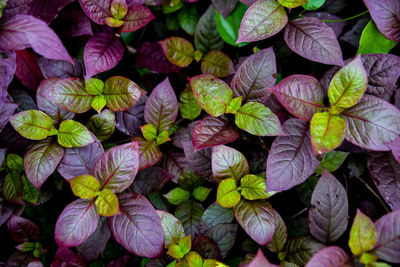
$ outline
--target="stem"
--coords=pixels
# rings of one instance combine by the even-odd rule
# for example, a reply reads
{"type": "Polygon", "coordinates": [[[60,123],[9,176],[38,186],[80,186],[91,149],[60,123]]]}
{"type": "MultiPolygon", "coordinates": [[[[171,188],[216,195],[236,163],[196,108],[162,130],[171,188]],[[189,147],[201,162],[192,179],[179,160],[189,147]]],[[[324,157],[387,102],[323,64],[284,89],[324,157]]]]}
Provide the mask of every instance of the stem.
{"type": "Polygon", "coordinates": [[[343,19],[339,20],[328,20],[320,19],[321,21],[326,22],[342,22],[350,20],[361,16],[369,12],[368,10],[367,10],[363,12],[348,18],[343,19]]]}
{"type": "Polygon", "coordinates": [[[309,209],[307,207],[297,213],[290,218],[293,219],[297,217],[309,209]]]}
{"type": "Polygon", "coordinates": [[[388,213],[392,212],[387,208],[387,207],[385,203],[382,199],[368,184],[361,178],[357,176],[355,176],[358,180],[364,184],[367,188],[379,201],[388,213]]]}

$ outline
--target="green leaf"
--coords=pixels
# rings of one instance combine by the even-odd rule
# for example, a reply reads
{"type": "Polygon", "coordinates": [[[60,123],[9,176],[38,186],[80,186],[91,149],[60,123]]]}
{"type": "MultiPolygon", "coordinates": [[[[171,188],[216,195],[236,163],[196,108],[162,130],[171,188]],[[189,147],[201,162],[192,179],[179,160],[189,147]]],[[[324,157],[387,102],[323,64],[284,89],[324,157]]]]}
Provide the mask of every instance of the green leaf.
{"type": "Polygon", "coordinates": [[[181,188],[188,191],[192,191],[195,188],[203,183],[203,181],[197,174],[190,170],[186,171],[182,171],[181,175],[178,180],[178,183],[181,188]]]}
{"type": "Polygon", "coordinates": [[[184,1],[180,0],[176,0],[178,1],[168,1],[164,4],[162,5],[162,9],[164,14],[170,14],[180,9],[184,6],[184,1]]]}
{"type": "Polygon", "coordinates": [[[173,257],[177,259],[182,259],[191,249],[191,235],[184,237],[179,240],[178,245],[174,244],[171,245],[166,253],[173,257]]]}
{"type": "Polygon", "coordinates": [[[179,107],[181,115],[183,118],[192,120],[192,121],[197,118],[200,114],[201,112],[201,108],[196,101],[196,100],[191,89],[189,84],[180,95],[180,100],[179,107]]]}
{"type": "Polygon", "coordinates": [[[159,145],[160,145],[170,140],[171,140],[169,136],[169,132],[167,130],[164,130],[157,136],[156,140],[156,144],[159,145]]]}
{"type": "Polygon", "coordinates": [[[105,19],[105,24],[110,27],[116,28],[121,27],[124,23],[124,21],[123,20],[119,20],[112,17],[109,17],[105,19]]]}
{"type": "Polygon", "coordinates": [[[58,142],[61,146],[66,147],[82,147],[90,143],[94,142],[94,140],[88,129],[83,125],[81,123],[70,120],[66,120],[61,122],[58,133],[58,142]]]}
{"type": "Polygon", "coordinates": [[[249,102],[244,105],[237,111],[235,121],[236,125],[241,129],[245,130],[251,134],[259,136],[273,136],[280,135],[282,132],[281,124],[277,116],[268,108],[262,104],[257,102],[249,102]]]}
{"type": "Polygon", "coordinates": [[[196,5],[187,5],[178,13],[177,18],[178,18],[179,24],[186,33],[193,36],[197,23],[199,19],[199,15],[195,6],[196,5]]]}
{"type": "Polygon", "coordinates": [[[87,128],[95,135],[100,142],[102,142],[110,138],[113,134],[115,130],[116,123],[115,114],[111,110],[107,109],[105,110],[104,110],[99,114],[94,115],[90,118],[86,124],[87,128]]]}
{"type": "Polygon", "coordinates": [[[308,3],[310,1],[306,0],[276,0],[283,6],[289,8],[295,8],[308,3]]]}
{"type": "Polygon", "coordinates": [[[104,107],[105,107],[106,103],[106,99],[104,95],[97,95],[99,96],[95,96],[91,102],[91,107],[97,111],[99,114],[104,107]]]}
{"type": "Polygon", "coordinates": [[[150,141],[151,141],[157,138],[157,129],[151,124],[147,124],[145,125],[140,127],[142,132],[143,137],[147,140],[150,141]]]}
{"type": "Polygon", "coordinates": [[[159,215],[164,232],[165,236],[164,247],[167,248],[171,245],[174,244],[178,245],[179,241],[185,236],[185,232],[182,224],[176,217],[169,213],[164,211],[158,210],[156,210],[157,214],[159,215]]]}
{"type": "Polygon", "coordinates": [[[241,108],[242,102],[242,96],[241,96],[234,98],[231,100],[226,108],[226,113],[236,114],[239,109],[241,108]]]}
{"type": "Polygon", "coordinates": [[[6,200],[12,203],[23,203],[23,185],[20,176],[18,172],[14,170],[13,170],[7,174],[4,181],[3,186],[3,195],[6,200]]]}
{"type": "Polygon", "coordinates": [[[217,77],[221,78],[234,74],[235,72],[234,66],[229,56],[224,53],[220,51],[215,51],[215,50],[207,53],[202,59],[201,66],[201,70],[203,74],[210,74],[217,77]]]}
{"type": "Polygon", "coordinates": [[[127,15],[128,11],[128,6],[125,1],[126,0],[113,0],[111,3],[111,5],[110,10],[113,17],[120,20],[122,19],[127,15]]]}
{"type": "Polygon", "coordinates": [[[90,175],[81,175],[69,180],[73,194],[83,199],[91,199],[95,197],[99,194],[99,191],[101,186],[99,181],[94,177],[90,175]]]}
{"type": "Polygon", "coordinates": [[[365,54],[384,53],[388,53],[397,43],[389,39],[380,33],[372,19],[365,27],[362,32],[357,53],[358,54],[365,54]]]}
{"type": "Polygon", "coordinates": [[[250,200],[265,199],[269,197],[270,196],[266,192],[267,187],[265,178],[259,177],[261,176],[251,175],[245,175],[241,180],[241,195],[246,199],[250,200]]]}
{"type": "Polygon", "coordinates": [[[179,267],[192,267],[203,266],[203,262],[202,258],[197,252],[191,251],[186,255],[182,261],[177,263],[176,266],[179,267]]]}
{"type": "Polygon", "coordinates": [[[203,266],[201,267],[229,267],[229,266],[224,264],[224,263],[217,261],[213,259],[204,259],[203,266]]]}
{"type": "Polygon", "coordinates": [[[17,246],[16,249],[21,252],[27,252],[31,251],[35,249],[35,243],[31,242],[23,242],[23,243],[17,246]]]}
{"type": "Polygon", "coordinates": [[[24,171],[23,158],[16,154],[7,154],[6,161],[7,167],[12,170],[16,170],[22,172],[24,171]]]}
{"type": "Polygon", "coordinates": [[[98,213],[103,216],[109,217],[114,215],[118,213],[119,211],[119,204],[117,196],[109,189],[103,189],[98,196],[95,202],[95,204],[97,208],[98,213]]]}
{"type": "Polygon", "coordinates": [[[223,81],[211,75],[204,74],[193,77],[189,79],[194,95],[198,103],[206,112],[212,116],[216,117],[220,116],[224,114],[228,105],[232,98],[233,93],[229,86],[223,81]]]}
{"type": "Polygon", "coordinates": [[[217,203],[223,207],[227,208],[231,208],[238,204],[240,200],[241,196],[238,190],[235,180],[231,178],[229,178],[220,182],[218,186],[217,193],[217,203]]]}
{"type": "Polygon", "coordinates": [[[225,20],[222,14],[217,11],[215,15],[216,27],[222,39],[227,43],[233,46],[243,47],[248,44],[248,42],[244,42],[237,44],[236,43],[238,36],[240,24],[245,13],[248,7],[244,3],[239,2],[229,16],[225,20]]]}
{"type": "Polygon", "coordinates": [[[304,4],[303,7],[307,10],[315,10],[319,8],[324,4],[326,0],[308,0],[308,3],[304,4]]]}
{"type": "Polygon", "coordinates": [[[179,187],[177,187],[168,192],[167,194],[163,195],[170,203],[174,205],[178,205],[183,202],[190,199],[191,195],[191,193],[179,187]]]}
{"type": "Polygon", "coordinates": [[[12,125],[19,134],[26,138],[34,140],[42,140],[48,137],[48,136],[56,134],[56,131],[53,125],[53,121],[48,115],[41,111],[35,110],[27,110],[14,115],[9,119],[12,125]]]}
{"type": "Polygon", "coordinates": [[[94,95],[100,95],[103,91],[104,87],[104,83],[102,80],[94,78],[91,78],[85,82],[85,88],[88,93],[94,95]]]}
{"type": "Polygon", "coordinates": [[[7,4],[7,0],[0,0],[0,19],[2,17],[2,13],[5,8],[7,4]]]}
{"type": "Polygon", "coordinates": [[[372,254],[364,252],[361,256],[360,258],[360,262],[366,264],[364,265],[369,266],[369,264],[371,264],[375,263],[378,258],[379,257],[372,254]]]}
{"type": "Polygon", "coordinates": [[[325,153],[322,160],[315,173],[320,174],[322,174],[324,168],[328,170],[329,172],[333,172],[339,168],[342,164],[348,155],[350,153],[346,152],[336,151],[330,151],[332,152],[325,153]]]}
{"type": "Polygon", "coordinates": [[[351,61],[345,66],[338,71],[332,79],[329,85],[328,95],[330,104],[335,107],[342,108],[348,108],[353,106],[360,100],[364,93],[367,88],[368,82],[368,76],[363,65],[360,54],[356,58],[351,61]]]}
{"type": "Polygon", "coordinates": [[[312,147],[315,154],[320,154],[328,152],[333,150],[339,146],[342,142],[345,134],[346,124],[344,120],[336,115],[331,114],[328,112],[324,112],[322,113],[316,113],[314,114],[310,123],[312,147]]]}
{"type": "Polygon", "coordinates": [[[23,196],[24,200],[33,204],[34,204],[37,202],[39,195],[39,190],[32,185],[25,175],[22,175],[21,178],[23,185],[23,196]]]}
{"type": "Polygon", "coordinates": [[[171,63],[180,67],[185,67],[189,65],[193,60],[195,51],[193,45],[188,41],[180,37],[171,37],[160,41],[163,50],[166,57],[171,63]]]}
{"type": "Polygon", "coordinates": [[[370,218],[365,215],[359,210],[357,210],[357,213],[354,219],[353,224],[350,231],[350,235],[349,239],[348,244],[354,256],[358,256],[373,249],[375,245],[377,238],[377,234],[373,223],[370,218]]]}
{"type": "Polygon", "coordinates": [[[200,201],[205,201],[207,198],[209,194],[212,190],[212,189],[201,186],[199,186],[194,189],[192,194],[194,198],[200,201]]]}
{"type": "Polygon", "coordinates": [[[207,10],[200,18],[196,26],[194,37],[194,41],[195,47],[205,53],[212,50],[222,50],[223,46],[224,46],[224,42],[221,38],[217,30],[215,20],[215,7],[211,4],[207,10]]]}

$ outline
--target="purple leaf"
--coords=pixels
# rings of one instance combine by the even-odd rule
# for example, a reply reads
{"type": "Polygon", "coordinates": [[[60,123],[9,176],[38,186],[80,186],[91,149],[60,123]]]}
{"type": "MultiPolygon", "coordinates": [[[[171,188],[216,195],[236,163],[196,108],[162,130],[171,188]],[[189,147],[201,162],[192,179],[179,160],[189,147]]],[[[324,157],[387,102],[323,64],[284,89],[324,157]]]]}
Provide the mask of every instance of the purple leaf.
{"type": "Polygon", "coordinates": [[[12,214],[13,212],[13,206],[12,206],[4,199],[2,191],[2,184],[0,183],[1,186],[0,191],[0,226],[7,221],[12,214]]]}
{"type": "Polygon", "coordinates": [[[112,217],[108,219],[110,228],[115,240],[123,246],[127,250],[132,253],[141,257],[156,258],[162,254],[164,241],[164,232],[162,227],[160,218],[151,204],[145,197],[134,193],[124,194],[119,196],[119,202],[121,214],[112,217]]]}
{"type": "Polygon", "coordinates": [[[323,100],[324,94],[321,85],[314,77],[305,75],[293,75],[284,79],[276,86],[270,89],[282,105],[293,115],[305,121],[310,121],[313,115],[317,112],[323,111],[324,107],[323,100]]]}
{"type": "Polygon", "coordinates": [[[376,24],[377,27],[382,34],[389,39],[396,42],[400,42],[400,3],[396,0],[386,0],[382,1],[376,0],[364,0],[364,4],[365,3],[370,13],[372,18],[376,24]]]}
{"type": "Polygon", "coordinates": [[[162,165],[165,171],[172,176],[171,180],[178,184],[178,179],[181,175],[181,173],[189,169],[190,169],[189,163],[187,161],[185,157],[185,154],[179,150],[172,150],[168,151],[163,159],[162,165]]]}
{"type": "Polygon", "coordinates": [[[235,242],[238,228],[238,226],[235,222],[235,224],[224,223],[220,223],[206,230],[205,235],[213,239],[217,244],[221,252],[223,259],[227,256],[229,252],[232,248],[235,242]]]}
{"type": "Polygon", "coordinates": [[[60,14],[59,18],[57,21],[58,23],[63,25],[64,33],[69,36],[71,37],[75,37],[87,35],[93,35],[92,27],[90,21],[84,12],[80,10],[76,9],[69,9],[65,11],[64,11],[60,14]]]}
{"type": "Polygon", "coordinates": [[[340,182],[331,174],[325,170],[318,182],[313,192],[311,202],[311,206],[308,217],[309,221],[309,228],[312,235],[318,240],[327,244],[335,242],[344,232],[346,230],[348,221],[348,202],[346,190],[340,182]]]}
{"type": "Polygon", "coordinates": [[[178,72],[181,68],[169,62],[166,57],[161,46],[158,42],[144,42],[140,47],[136,55],[136,63],[137,67],[142,68],[146,68],[155,73],[167,73],[178,72]]]}
{"type": "Polygon", "coordinates": [[[38,189],[40,189],[42,185],[53,172],[54,172],[58,165],[64,154],[64,148],[62,147],[56,142],[50,139],[46,139],[38,142],[31,146],[24,156],[24,166],[26,175],[29,181],[38,189]]]}
{"type": "Polygon", "coordinates": [[[352,143],[363,148],[380,151],[387,151],[390,149],[383,143],[395,140],[399,136],[400,130],[400,111],[396,107],[381,99],[373,96],[364,95],[356,105],[344,111],[341,115],[346,122],[346,128],[345,139],[352,143]]]}
{"type": "Polygon", "coordinates": [[[339,266],[346,267],[350,267],[354,266],[351,258],[347,255],[345,251],[339,247],[335,246],[331,246],[323,249],[316,253],[309,261],[306,266],[307,267],[334,267],[339,266]]]}
{"type": "Polygon", "coordinates": [[[389,142],[385,143],[386,147],[387,145],[391,150],[393,155],[399,164],[400,162],[400,138],[399,136],[396,140],[389,142]]]}
{"type": "Polygon", "coordinates": [[[185,141],[183,142],[182,142],[185,155],[186,158],[193,171],[203,179],[207,180],[208,181],[214,181],[214,179],[212,175],[211,162],[211,149],[209,148],[203,149],[195,152],[191,141],[185,141]]]}
{"type": "Polygon", "coordinates": [[[296,53],[312,61],[319,62],[325,64],[344,66],[344,63],[342,57],[342,52],[333,29],[328,26],[317,18],[309,17],[308,17],[291,20],[285,30],[284,39],[287,45],[296,53]]]}
{"type": "Polygon", "coordinates": [[[95,165],[97,161],[103,154],[104,150],[100,142],[94,137],[95,141],[87,146],[79,148],[66,148],[64,155],[57,170],[62,175],[64,179],[68,180],[80,175],[89,174],[94,176],[94,171],[95,165]]]}
{"type": "Polygon", "coordinates": [[[225,20],[234,9],[235,8],[238,1],[239,0],[212,0],[212,3],[219,12],[220,13],[221,13],[225,20]]]}
{"type": "Polygon", "coordinates": [[[26,14],[28,13],[32,3],[35,0],[14,0],[12,1],[8,1],[6,7],[3,11],[3,15],[2,17],[3,19],[11,17],[18,14],[26,14]]]}
{"type": "Polygon", "coordinates": [[[144,115],[145,103],[147,102],[148,96],[144,94],[135,105],[129,109],[125,111],[115,113],[116,117],[116,122],[117,120],[116,126],[118,130],[127,135],[135,137],[136,136],[140,136],[141,134],[140,126],[146,124],[144,120],[144,115]]]}
{"type": "Polygon", "coordinates": [[[268,202],[264,201],[253,201],[241,200],[234,208],[234,215],[237,221],[251,238],[261,246],[267,245],[272,239],[274,234],[275,228],[275,218],[274,211],[272,207],[268,202]]]}
{"type": "Polygon", "coordinates": [[[175,217],[179,219],[179,220],[182,224],[184,228],[186,235],[191,235],[193,240],[195,236],[195,234],[200,234],[201,219],[203,212],[204,214],[204,209],[201,204],[193,200],[189,200],[179,204],[175,211],[175,217]]]}
{"type": "MultiPolygon", "coordinates": [[[[327,20],[341,20],[341,18],[326,12],[315,12],[311,13],[307,13],[303,15],[306,17],[314,17],[319,19],[322,20],[322,19],[327,20]]],[[[338,37],[339,37],[347,23],[346,21],[339,21],[337,22],[326,22],[327,25],[332,28],[337,38],[338,37]]]]}
{"type": "Polygon", "coordinates": [[[17,104],[9,103],[5,103],[1,106],[0,111],[0,130],[1,132],[7,123],[8,123],[9,119],[14,113],[18,106],[17,104]]]}
{"type": "Polygon", "coordinates": [[[223,117],[214,117],[208,116],[201,120],[194,128],[192,134],[192,138],[193,146],[195,150],[221,145],[233,142],[239,137],[240,133],[238,128],[232,123],[223,117]]]}
{"type": "Polygon", "coordinates": [[[235,149],[222,145],[213,147],[212,152],[212,171],[214,178],[218,182],[227,178],[232,178],[239,182],[241,178],[249,173],[249,166],[247,161],[243,154],[235,149]]]}
{"type": "Polygon", "coordinates": [[[145,107],[144,116],[146,123],[151,124],[157,129],[158,134],[165,130],[169,129],[175,121],[178,114],[178,104],[176,96],[168,78],[167,78],[155,87],[149,97],[146,103],[145,107]]]}
{"type": "Polygon", "coordinates": [[[140,171],[139,171],[136,177],[129,190],[134,193],[143,195],[147,195],[153,192],[160,190],[166,182],[173,178],[171,175],[161,168],[157,166],[153,166],[140,171]]]}
{"type": "Polygon", "coordinates": [[[113,34],[109,33],[98,33],[91,37],[85,45],[84,56],[83,55],[86,71],[86,80],[97,74],[113,68],[115,67],[122,58],[124,53],[124,47],[122,43],[118,37],[113,34]]]}
{"type": "Polygon", "coordinates": [[[268,249],[273,252],[278,253],[284,249],[284,246],[287,240],[287,236],[288,236],[287,232],[287,228],[285,223],[281,216],[280,216],[278,212],[275,211],[275,228],[274,235],[271,241],[267,246],[268,249]]]}
{"type": "Polygon", "coordinates": [[[43,56],[50,59],[65,60],[73,63],[72,59],[58,37],[53,30],[46,25],[46,23],[36,18],[29,15],[16,15],[7,20],[3,20],[0,24],[0,49],[8,51],[9,50],[19,50],[31,47],[34,51],[43,56]]]}
{"type": "Polygon", "coordinates": [[[141,28],[148,24],[149,22],[155,18],[152,13],[150,9],[144,6],[138,5],[132,5],[129,9],[128,13],[123,19],[124,23],[122,26],[121,31],[124,32],[131,32],[136,31],[141,28]]]}
{"type": "Polygon", "coordinates": [[[191,141],[192,139],[192,133],[195,127],[199,122],[200,121],[194,121],[180,128],[175,132],[173,137],[172,139],[173,145],[179,148],[182,148],[183,150],[183,146],[182,142],[187,141],[191,141]]]}
{"type": "Polygon", "coordinates": [[[241,2],[248,6],[250,6],[258,0],[240,0],[241,2]]]}
{"type": "Polygon", "coordinates": [[[396,210],[383,216],[378,220],[374,223],[377,234],[377,241],[374,250],[374,254],[378,256],[380,260],[381,259],[393,263],[400,263],[400,254],[397,252],[400,251],[400,210],[396,210]]]}
{"type": "Polygon", "coordinates": [[[139,142],[132,142],[130,143],[114,147],[110,149],[100,157],[95,166],[95,177],[98,178],[102,185],[102,189],[109,189],[116,193],[121,192],[127,188],[131,185],[138,171],[139,165],[139,142]]]}
{"type": "Polygon", "coordinates": [[[137,137],[133,139],[133,140],[138,142],[139,146],[139,170],[142,170],[146,168],[150,167],[154,165],[161,160],[163,154],[157,145],[155,141],[156,140],[150,141],[148,141],[141,137],[137,137]]]}
{"type": "Polygon", "coordinates": [[[74,60],[74,64],[61,60],[55,60],[47,59],[42,57],[38,61],[39,66],[44,78],[48,79],[49,78],[60,78],[75,77],[79,77],[83,75],[83,68],[80,61],[78,60],[74,60]]]}
{"type": "Polygon", "coordinates": [[[47,0],[34,0],[30,6],[30,10],[29,10],[28,14],[38,18],[47,23],[48,24],[54,20],[57,16],[59,12],[60,11],[66,6],[71,3],[75,1],[73,0],[52,0],[50,5],[47,0]]]}
{"type": "Polygon", "coordinates": [[[274,86],[276,81],[276,75],[277,71],[276,66],[275,55],[272,47],[262,50],[248,57],[240,66],[237,70],[231,82],[231,87],[235,97],[243,96],[242,102],[251,101],[264,102],[269,97],[271,93],[267,88],[274,86]]]}
{"type": "Polygon", "coordinates": [[[318,242],[310,236],[297,236],[288,240],[286,246],[287,252],[285,260],[294,263],[298,265],[303,266],[311,259],[314,254],[321,250],[326,246],[318,242]]]}
{"type": "Polygon", "coordinates": [[[19,243],[37,241],[37,240],[39,236],[39,228],[36,224],[29,220],[18,216],[12,215],[10,219],[7,223],[7,226],[10,233],[11,237],[15,242],[19,243]]]}
{"type": "Polygon", "coordinates": [[[391,154],[390,152],[374,152],[369,154],[368,161],[368,167],[370,174],[383,198],[389,205],[392,209],[396,209],[400,208],[400,165],[391,154]]]}
{"type": "Polygon", "coordinates": [[[108,17],[112,17],[110,10],[110,8],[112,0],[79,0],[79,2],[82,8],[88,17],[96,23],[101,25],[105,24],[105,19],[108,17]]]}
{"type": "Polygon", "coordinates": [[[221,258],[221,253],[216,242],[212,239],[206,236],[195,234],[195,237],[192,246],[191,251],[194,251],[198,253],[205,259],[213,259],[220,260],[221,258]]]}
{"type": "Polygon", "coordinates": [[[283,130],[287,135],[277,137],[272,144],[268,157],[266,171],[267,187],[267,191],[282,191],[287,190],[305,181],[308,177],[312,175],[319,165],[319,161],[313,153],[311,145],[309,127],[307,123],[298,119],[292,118],[285,122],[283,126],[283,130]]]}
{"type": "Polygon", "coordinates": [[[67,206],[65,208],[58,218],[55,227],[55,238],[56,242],[59,246],[68,247],[77,246],[85,242],[93,233],[96,230],[100,217],[96,210],[96,208],[94,204],[94,200],[77,199],[71,203],[67,206]]]}
{"type": "Polygon", "coordinates": [[[40,69],[38,65],[38,57],[36,54],[28,52],[24,50],[16,50],[16,63],[17,61],[16,75],[23,85],[31,90],[36,91],[39,84],[43,79],[43,76],[40,69]]]}
{"type": "Polygon", "coordinates": [[[86,266],[86,264],[83,258],[79,255],[75,253],[71,250],[65,247],[59,247],[56,253],[55,258],[51,265],[51,267],[55,267],[74,266],[86,266]]]}
{"type": "Polygon", "coordinates": [[[25,253],[17,251],[18,252],[15,252],[8,258],[6,266],[28,266],[28,265],[34,258],[32,254],[33,253],[25,253]]]}
{"type": "Polygon", "coordinates": [[[0,55],[0,108],[4,102],[5,98],[6,98],[8,85],[10,84],[14,76],[16,69],[16,54],[12,51],[5,53],[7,56],[7,58],[4,58],[4,57],[0,55]]]}
{"type": "Polygon", "coordinates": [[[250,263],[245,266],[248,267],[262,267],[260,266],[269,267],[278,267],[278,265],[272,264],[269,262],[262,252],[261,249],[258,249],[256,256],[252,259],[250,263]]]}

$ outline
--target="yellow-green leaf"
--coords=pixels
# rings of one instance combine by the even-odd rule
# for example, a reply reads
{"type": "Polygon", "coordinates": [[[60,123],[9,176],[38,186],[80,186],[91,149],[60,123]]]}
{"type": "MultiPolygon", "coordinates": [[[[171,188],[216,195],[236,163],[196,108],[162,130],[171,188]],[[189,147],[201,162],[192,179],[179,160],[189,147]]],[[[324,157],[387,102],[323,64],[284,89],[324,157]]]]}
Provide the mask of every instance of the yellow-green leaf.
{"type": "Polygon", "coordinates": [[[266,179],[262,177],[254,175],[245,175],[241,180],[241,195],[246,199],[250,200],[265,199],[269,197],[269,194],[266,193],[266,189],[267,187],[266,183],[266,179]]]}
{"type": "Polygon", "coordinates": [[[179,205],[180,203],[190,199],[191,193],[179,187],[177,187],[168,192],[167,194],[163,195],[171,204],[175,205],[179,205]]]}
{"type": "Polygon", "coordinates": [[[176,267],[201,267],[203,266],[203,262],[202,257],[196,252],[192,251],[185,255],[185,256],[183,260],[179,262],[177,262],[176,267]]]}
{"type": "Polygon", "coordinates": [[[69,180],[73,194],[83,199],[90,199],[95,197],[98,195],[100,188],[100,184],[98,180],[94,177],[90,175],[81,175],[69,180]]]}
{"type": "Polygon", "coordinates": [[[201,69],[202,73],[206,74],[210,74],[219,78],[221,78],[234,74],[235,71],[234,66],[229,56],[222,52],[217,50],[215,50],[208,52],[202,59],[201,65],[201,69]]]}
{"type": "Polygon", "coordinates": [[[192,194],[194,198],[200,201],[205,201],[207,198],[209,194],[212,190],[212,189],[201,186],[199,186],[194,189],[192,194]]]}
{"type": "Polygon", "coordinates": [[[348,243],[351,250],[354,255],[358,256],[373,249],[376,243],[377,235],[374,224],[369,217],[365,215],[359,210],[357,210],[357,213],[354,219],[353,224],[350,231],[350,235],[348,243]]]}
{"type": "Polygon", "coordinates": [[[22,157],[16,154],[7,154],[6,160],[6,164],[9,169],[15,170],[23,172],[24,170],[23,160],[22,157]]]}
{"type": "Polygon", "coordinates": [[[238,190],[235,180],[231,178],[227,178],[229,179],[225,179],[219,183],[217,191],[217,203],[226,208],[231,208],[238,204],[240,200],[241,196],[238,190]]]}
{"type": "Polygon", "coordinates": [[[118,213],[119,211],[119,205],[117,196],[109,189],[105,189],[100,192],[95,202],[95,204],[97,208],[98,213],[103,216],[109,217],[114,215],[118,213]]]}
{"type": "Polygon", "coordinates": [[[190,235],[184,237],[179,240],[178,245],[174,244],[171,245],[168,250],[167,254],[177,259],[180,259],[184,257],[191,249],[191,237],[190,235]]]}
{"type": "Polygon", "coordinates": [[[309,1],[307,0],[278,0],[279,3],[283,6],[289,8],[295,8],[307,3],[309,1]]]}
{"type": "Polygon", "coordinates": [[[25,175],[22,175],[21,178],[23,185],[23,196],[24,200],[33,204],[34,204],[37,202],[39,195],[39,190],[35,187],[32,184],[26,177],[25,175]]]}
{"type": "Polygon", "coordinates": [[[147,140],[150,141],[151,141],[157,138],[157,129],[151,124],[147,124],[145,125],[140,127],[142,132],[143,137],[147,140]]]}
{"type": "Polygon", "coordinates": [[[231,100],[226,108],[226,113],[236,114],[239,109],[241,108],[242,102],[242,96],[241,96],[234,98],[231,100]]]}
{"type": "Polygon", "coordinates": [[[193,60],[195,51],[193,45],[188,41],[180,37],[171,37],[160,41],[163,50],[166,57],[171,63],[180,67],[185,67],[189,65],[193,60]]]}
{"type": "Polygon", "coordinates": [[[55,129],[53,125],[53,121],[48,115],[41,111],[35,110],[27,110],[14,115],[9,119],[12,125],[19,134],[26,138],[34,140],[42,140],[53,134],[55,129]]]}
{"type": "Polygon", "coordinates": [[[190,85],[187,85],[185,89],[180,95],[180,101],[179,106],[181,115],[183,118],[193,120],[199,116],[201,112],[201,108],[197,102],[190,87],[190,85]]]}
{"type": "Polygon", "coordinates": [[[156,140],[156,144],[159,145],[160,145],[170,140],[171,140],[169,136],[169,132],[167,130],[163,130],[163,132],[162,130],[158,136],[157,136],[156,140]]]}
{"type": "Polygon", "coordinates": [[[106,103],[106,99],[104,95],[98,95],[94,97],[91,102],[91,107],[97,111],[99,114],[104,107],[105,107],[106,103]]]}
{"type": "Polygon", "coordinates": [[[94,78],[91,78],[85,82],[85,88],[88,93],[94,95],[100,95],[103,91],[104,86],[104,82],[102,80],[94,78]]]}
{"type": "Polygon", "coordinates": [[[66,147],[82,147],[90,143],[94,142],[94,140],[88,129],[80,123],[72,120],[66,120],[60,123],[58,134],[58,142],[61,146],[66,147]]]}
{"type": "Polygon", "coordinates": [[[328,152],[333,150],[341,144],[344,138],[346,125],[345,121],[341,118],[328,112],[324,112],[322,113],[315,113],[312,118],[310,125],[312,146],[315,154],[320,154],[328,152]]]}
{"type": "Polygon", "coordinates": [[[120,20],[122,19],[127,15],[128,11],[128,6],[125,0],[114,0],[111,2],[111,6],[110,10],[113,17],[120,20]]]}

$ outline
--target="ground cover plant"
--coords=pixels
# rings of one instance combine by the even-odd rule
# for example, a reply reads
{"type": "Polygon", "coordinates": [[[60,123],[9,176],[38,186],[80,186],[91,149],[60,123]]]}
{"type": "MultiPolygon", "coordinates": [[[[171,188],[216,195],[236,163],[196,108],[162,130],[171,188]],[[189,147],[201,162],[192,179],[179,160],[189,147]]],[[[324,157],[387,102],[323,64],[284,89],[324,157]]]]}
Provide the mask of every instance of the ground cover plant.
{"type": "Polygon", "coordinates": [[[216,266],[264,267],[269,266],[396,266],[400,264],[400,50],[400,2],[395,0],[143,0],[0,0],[0,266],[169,266],[211,267],[216,266]]]}

